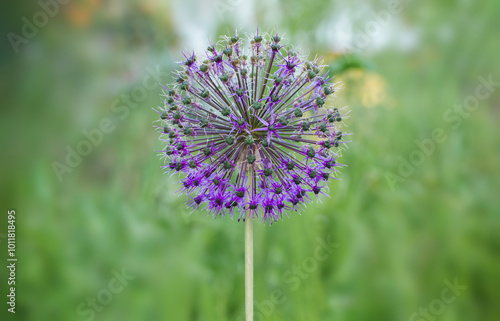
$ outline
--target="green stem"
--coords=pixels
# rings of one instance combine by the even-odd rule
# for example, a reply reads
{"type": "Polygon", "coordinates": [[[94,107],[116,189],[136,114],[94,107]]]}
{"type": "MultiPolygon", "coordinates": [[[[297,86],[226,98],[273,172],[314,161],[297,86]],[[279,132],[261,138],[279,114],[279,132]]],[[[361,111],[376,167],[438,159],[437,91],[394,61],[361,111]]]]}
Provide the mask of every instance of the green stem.
{"type": "Polygon", "coordinates": [[[254,312],[253,291],[253,241],[253,219],[249,210],[245,222],[245,309],[246,321],[254,321],[253,316],[254,312]]]}

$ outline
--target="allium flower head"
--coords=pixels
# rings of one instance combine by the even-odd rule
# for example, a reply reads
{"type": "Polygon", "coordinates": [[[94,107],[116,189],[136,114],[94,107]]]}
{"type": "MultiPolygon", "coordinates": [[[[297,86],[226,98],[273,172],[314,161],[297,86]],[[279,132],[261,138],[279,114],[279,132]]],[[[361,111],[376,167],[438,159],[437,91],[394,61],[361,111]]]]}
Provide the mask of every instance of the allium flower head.
{"type": "Polygon", "coordinates": [[[339,86],[333,82],[321,58],[310,61],[291,46],[287,46],[278,34],[263,35],[258,32],[245,39],[235,33],[208,47],[204,54],[185,53],[174,84],[163,89],[163,106],[158,109],[159,118],[157,128],[165,147],[160,151],[166,162],[167,171],[184,173],[180,192],[189,195],[188,206],[196,209],[203,207],[215,216],[235,215],[244,219],[246,212],[272,223],[291,212],[304,209],[305,204],[327,194],[329,178],[335,178],[341,164],[336,161],[346,142],[346,134],[339,129],[347,115],[346,108],[333,108],[334,98],[339,86]]]}

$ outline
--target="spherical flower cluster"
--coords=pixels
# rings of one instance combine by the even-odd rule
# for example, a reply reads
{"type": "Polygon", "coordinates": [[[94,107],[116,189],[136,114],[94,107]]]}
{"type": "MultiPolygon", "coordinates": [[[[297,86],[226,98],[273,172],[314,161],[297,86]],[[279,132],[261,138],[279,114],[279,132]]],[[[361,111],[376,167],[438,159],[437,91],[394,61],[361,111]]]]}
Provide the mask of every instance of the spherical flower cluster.
{"type": "Polygon", "coordinates": [[[180,192],[188,194],[188,205],[196,209],[204,207],[214,216],[236,215],[244,220],[246,214],[261,217],[264,222],[273,223],[290,212],[303,209],[304,205],[326,191],[329,180],[335,177],[341,164],[336,161],[344,144],[346,136],[340,129],[346,116],[345,108],[329,108],[338,88],[331,80],[321,59],[309,61],[296,50],[284,45],[280,35],[261,35],[258,31],[246,41],[235,33],[208,47],[203,57],[194,54],[186,54],[181,69],[176,72],[176,82],[163,91],[163,107],[158,108],[159,119],[156,127],[165,146],[161,152],[166,162],[165,168],[169,171],[185,173],[180,192]]]}

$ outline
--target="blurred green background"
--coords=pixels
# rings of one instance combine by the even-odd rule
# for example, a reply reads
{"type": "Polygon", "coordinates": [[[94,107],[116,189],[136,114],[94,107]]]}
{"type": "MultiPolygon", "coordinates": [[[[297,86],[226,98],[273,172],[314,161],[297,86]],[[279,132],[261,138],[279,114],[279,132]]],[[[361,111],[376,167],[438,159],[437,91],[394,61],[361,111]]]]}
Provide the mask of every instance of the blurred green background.
{"type": "MultiPolygon", "coordinates": [[[[243,225],[229,219],[213,220],[202,213],[188,214],[174,178],[163,174],[155,151],[160,145],[151,123],[157,115],[151,109],[160,103],[158,79],[148,83],[153,74],[166,84],[183,48],[201,50],[234,27],[244,32],[276,28],[313,57],[321,54],[344,87],[336,103],[350,106],[349,131],[355,133],[342,159],[347,166],[331,187],[331,197],[273,226],[255,224],[255,284],[256,320],[413,320],[417,321],[500,320],[500,185],[499,84],[476,91],[486,78],[500,83],[500,1],[402,1],[397,12],[385,15],[393,6],[386,1],[220,0],[72,1],[52,7],[53,17],[46,15],[37,1],[4,3],[1,12],[1,159],[0,194],[3,214],[0,219],[1,265],[7,264],[7,209],[17,211],[17,314],[9,314],[3,301],[0,320],[54,321],[85,320],[244,320],[243,225]],[[87,139],[83,132],[98,129],[103,119],[112,125],[108,133],[58,179],[53,163],[66,164],[67,148],[74,149],[87,139]],[[314,259],[319,240],[336,242],[336,248],[323,260],[314,259]],[[110,281],[124,270],[132,278],[109,298],[110,281]],[[97,308],[88,307],[86,300],[97,296],[97,308]],[[455,280],[461,287],[459,292],[446,290],[455,280]],[[430,142],[436,129],[441,129],[438,141],[430,142]],[[471,106],[469,111],[454,106],[465,102],[471,106]],[[282,293],[281,299],[272,301],[272,293],[282,293]],[[423,141],[428,153],[424,155],[418,144],[423,141]],[[23,27],[34,20],[40,26],[23,27]]],[[[6,301],[8,270],[0,269],[2,296],[6,301]]]]}

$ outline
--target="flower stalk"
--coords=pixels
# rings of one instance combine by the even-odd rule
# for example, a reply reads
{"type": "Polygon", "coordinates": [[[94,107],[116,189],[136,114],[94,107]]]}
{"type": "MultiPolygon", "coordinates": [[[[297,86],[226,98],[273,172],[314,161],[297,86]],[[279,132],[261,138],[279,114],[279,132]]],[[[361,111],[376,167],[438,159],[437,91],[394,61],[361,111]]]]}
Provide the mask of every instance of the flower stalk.
{"type": "Polygon", "coordinates": [[[253,270],[253,219],[249,210],[245,222],[245,311],[246,321],[253,321],[254,306],[253,291],[254,290],[253,279],[254,275],[253,270]]]}

